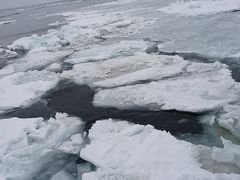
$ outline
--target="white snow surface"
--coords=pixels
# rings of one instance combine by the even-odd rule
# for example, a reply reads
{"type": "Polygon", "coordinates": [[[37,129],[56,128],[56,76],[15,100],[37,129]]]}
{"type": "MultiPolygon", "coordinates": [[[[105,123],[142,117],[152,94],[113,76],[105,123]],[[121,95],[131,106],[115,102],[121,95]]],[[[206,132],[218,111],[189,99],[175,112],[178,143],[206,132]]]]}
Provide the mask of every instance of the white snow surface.
{"type": "Polygon", "coordinates": [[[19,135],[29,128],[31,128],[35,127],[35,122],[38,120],[44,120],[41,118],[29,118],[25,119],[19,118],[12,118],[8,119],[0,119],[0,130],[1,128],[0,135],[0,146],[2,146],[9,141],[13,139],[15,139],[19,137],[19,135]]]}
{"type": "Polygon", "coordinates": [[[112,87],[126,85],[135,83],[139,81],[150,81],[159,80],[165,78],[174,77],[183,73],[185,68],[189,62],[185,61],[178,56],[170,56],[150,55],[143,53],[137,53],[133,56],[122,57],[111,59],[105,61],[84,63],[75,65],[72,70],[66,71],[61,74],[61,77],[66,78],[73,79],[77,83],[87,83],[94,86],[101,87],[112,87]]]}
{"type": "Polygon", "coordinates": [[[123,121],[103,120],[95,123],[89,132],[90,144],[85,147],[81,150],[80,156],[84,159],[94,164],[97,168],[96,172],[86,173],[83,176],[83,180],[111,180],[115,179],[122,180],[154,180],[158,179],[179,180],[201,180],[205,179],[212,180],[218,180],[222,179],[235,180],[239,179],[240,175],[228,174],[214,174],[202,169],[196,159],[198,155],[198,148],[196,146],[184,141],[178,140],[168,133],[164,131],[160,131],[155,129],[151,126],[134,125],[123,121]]]}
{"type": "MultiPolygon", "coordinates": [[[[6,145],[1,148],[2,154],[0,154],[0,172],[1,176],[6,178],[6,180],[10,179],[13,180],[26,180],[38,177],[40,179],[48,179],[53,175],[58,172],[65,166],[69,163],[68,159],[72,154],[68,152],[76,151],[76,147],[70,146],[65,146],[66,145],[67,142],[77,140],[74,138],[78,134],[83,132],[83,124],[80,118],[70,117],[66,114],[57,113],[55,118],[50,118],[47,122],[40,119],[37,121],[35,126],[28,128],[28,133],[23,133],[17,138],[11,141],[6,145]],[[64,152],[62,147],[65,145],[64,152]]],[[[82,142],[80,137],[77,137],[78,143],[82,142]]],[[[79,153],[81,147],[79,144],[78,149],[79,153]]]]}
{"type": "Polygon", "coordinates": [[[168,5],[170,6],[160,8],[159,11],[166,13],[183,15],[184,16],[189,16],[206,15],[213,14],[235,10],[239,10],[240,8],[240,4],[239,0],[186,0],[176,0],[178,1],[170,4],[168,5]]]}
{"type": "MultiPolygon", "coordinates": [[[[239,108],[237,104],[226,105],[239,100],[240,91],[239,84],[232,79],[231,74],[227,66],[220,63],[197,63],[184,60],[177,56],[148,55],[142,52],[147,44],[142,39],[156,43],[161,50],[171,52],[197,52],[208,55],[220,57],[238,56],[239,52],[238,26],[238,13],[220,13],[239,9],[240,3],[236,0],[200,0],[172,3],[167,6],[167,1],[149,0],[119,0],[121,1],[98,5],[75,12],[62,14],[65,18],[64,25],[58,29],[52,29],[43,35],[34,35],[17,40],[5,50],[0,49],[0,57],[14,57],[18,55],[12,51],[23,51],[28,53],[23,58],[12,61],[9,65],[0,70],[0,113],[19,107],[27,107],[40,98],[45,92],[55,87],[58,81],[58,74],[49,72],[60,70],[60,61],[65,57],[71,55],[65,62],[74,64],[73,70],[63,72],[60,77],[70,79],[80,84],[86,83],[99,89],[93,102],[98,106],[111,106],[123,109],[128,108],[136,109],[141,108],[155,110],[166,110],[175,109],[180,111],[201,112],[218,109],[224,107],[216,120],[220,126],[230,130],[235,136],[239,137],[239,108]],[[209,16],[203,16],[218,13],[222,16],[209,16]],[[156,20],[158,25],[151,26],[156,20]],[[36,69],[46,68],[43,72],[36,69]]],[[[81,157],[97,166],[97,172],[84,173],[83,180],[154,180],[158,179],[181,180],[240,180],[239,174],[214,174],[202,169],[197,161],[199,150],[197,146],[177,139],[163,131],[159,131],[150,126],[133,125],[126,122],[117,122],[110,120],[96,123],[90,131],[90,144],[81,150],[84,145],[82,125],[80,118],[71,118],[64,114],[58,114],[46,122],[39,118],[35,124],[33,119],[20,119],[16,118],[0,120],[0,127],[6,126],[7,135],[1,131],[3,144],[0,148],[0,180],[26,180],[34,178],[57,180],[64,179],[75,180],[76,176],[63,169],[69,162],[70,157],[75,156],[81,151],[81,157]],[[23,122],[13,134],[9,125],[18,120],[23,122]]],[[[214,148],[211,159],[224,163],[239,165],[239,146],[223,140],[224,148],[214,148]]],[[[90,171],[91,164],[79,168],[79,174],[90,171]]]]}
{"type": "Polygon", "coordinates": [[[38,69],[56,62],[69,55],[73,52],[68,50],[62,51],[53,52],[49,51],[46,51],[42,49],[33,49],[35,50],[31,50],[25,57],[18,59],[15,60],[10,64],[1,69],[0,70],[0,77],[6,75],[18,72],[23,72],[25,71],[38,69]]]}
{"type": "Polygon", "coordinates": [[[139,41],[135,40],[133,41],[121,41],[113,44],[107,45],[99,45],[95,46],[85,49],[79,51],[70,56],[70,58],[65,60],[65,62],[73,64],[83,63],[85,62],[92,61],[90,62],[104,60],[114,58],[120,56],[128,56],[133,54],[137,51],[144,51],[147,47],[147,43],[141,40],[139,41]]]}
{"type": "Polygon", "coordinates": [[[21,107],[25,107],[30,105],[36,101],[46,92],[51,89],[55,87],[58,82],[58,75],[54,73],[49,72],[45,70],[41,71],[35,71],[22,72],[13,74],[8,76],[5,76],[0,79],[0,113],[16,108],[21,107]]]}
{"type": "Polygon", "coordinates": [[[90,77],[89,79],[93,79],[98,77],[107,79],[93,83],[100,87],[106,87],[123,86],[115,88],[99,90],[95,95],[94,100],[94,105],[99,106],[116,107],[122,109],[130,108],[131,109],[142,108],[154,110],[173,110],[173,109],[181,111],[198,112],[208,111],[220,108],[228,103],[239,99],[239,83],[237,83],[232,79],[230,70],[224,65],[218,62],[212,63],[198,63],[185,61],[179,57],[146,55],[146,56],[127,58],[123,60],[114,60],[108,61],[98,64],[85,64],[77,65],[71,72],[84,80],[90,77]],[[153,81],[134,85],[122,86],[123,85],[131,84],[136,82],[147,81],[145,80],[153,81]],[[88,67],[90,70],[85,72],[88,67]],[[108,79],[105,77],[111,77],[108,79]]]}

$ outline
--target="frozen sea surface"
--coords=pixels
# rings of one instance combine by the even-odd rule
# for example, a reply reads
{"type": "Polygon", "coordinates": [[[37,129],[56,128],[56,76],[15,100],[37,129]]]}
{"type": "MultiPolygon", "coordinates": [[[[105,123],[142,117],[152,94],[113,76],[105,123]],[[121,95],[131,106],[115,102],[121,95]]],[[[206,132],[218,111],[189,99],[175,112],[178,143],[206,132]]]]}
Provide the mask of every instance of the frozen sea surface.
{"type": "Polygon", "coordinates": [[[201,0],[187,1],[165,0],[121,0],[115,1],[95,0],[85,1],[40,1],[35,1],[25,6],[25,2],[11,7],[0,10],[0,114],[0,127],[8,133],[0,133],[4,145],[0,145],[0,179],[7,180],[58,180],[64,178],[64,180],[99,180],[103,179],[142,180],[168,179],[172,180],[189,179],[238,180],[240,172],[239,149],[240,139],[239,114],[240,82],[239,67],[240,42],[239,35],[239,2],[235,0],[201,0]]]}

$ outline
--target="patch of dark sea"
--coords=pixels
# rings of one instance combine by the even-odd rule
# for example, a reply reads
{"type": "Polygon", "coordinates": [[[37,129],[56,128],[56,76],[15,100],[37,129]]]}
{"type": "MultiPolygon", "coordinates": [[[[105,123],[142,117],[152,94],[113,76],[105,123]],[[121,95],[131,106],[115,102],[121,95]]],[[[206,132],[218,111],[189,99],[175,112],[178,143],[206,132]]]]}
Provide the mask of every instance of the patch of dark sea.
{"type": "Polygon", "coordinates": [[[201,118],[203,114],[184,112],[174,110],[164,111],[166,110],[157,111],[153,111],[142,109],[132,109],[122,110],[111,107],[97,107],[92,104],[96,89],[91,88],[87,85],[79,85],[69,81],[62,80],[58,83],[57,87],[48,92],[38,101],[26,108],[19,108],[4,114],[1,118],[9,118],[13,117],[26,118],[43,117],[45,120],[55,116],[56,112],[66,113],[72,116],[80,117],[85,124],[85,130],[88,131],[96,121],[110,118],[121,121],[124,120],[133,123],[144,125],[153,125],[156,129],[167,131],[179,139],[185,140],[195,144],[201,144],[209,146],[221,146],[220,134],[217,130],[213,132],[213,128],[208,125],[201,123],[201,118]]]}

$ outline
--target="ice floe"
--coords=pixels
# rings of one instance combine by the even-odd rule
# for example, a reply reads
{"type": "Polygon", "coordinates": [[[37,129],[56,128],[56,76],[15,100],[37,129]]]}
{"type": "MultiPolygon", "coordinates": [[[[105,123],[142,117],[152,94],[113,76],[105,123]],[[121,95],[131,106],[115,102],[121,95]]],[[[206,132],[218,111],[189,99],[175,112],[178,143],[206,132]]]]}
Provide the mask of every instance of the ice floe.
{"type": "Polygon", "coordinates": [[[237,0],[192,0],[188,1],[182,0],[177,0],[179,1],[169,4],[169,6],[160,8],[159,11],[166,13],[183,15],[186,16],[206,15],[219,13],[220,12],[225,12],[233,10],[239,10],[240,8],[240,2],[237,0]]]}
{"type": "Polygon", "coordinates": [[[132,55],[137,51],[143,51],[147,48],[147,44],[145,41],[139,40],[140,41],[134,40],[136,41],[120,41],[120,42],[108,45],[99,45],[95,46],[76,52],[67,59],[64,61],[68,63],[75,64],[82,63],[91,61],[97,61],[109,59],[114,58],[120,56],[127,56],[132,55]]]}
{"type": "Polygon", "coordinates": [[[9,142],[5,148],[3,154],[0,154],[0,174],[7,179],[17,180],[40,179],[49,179],[67,165],[73,156],[72,152],[80,152],[82,139],[83,135],[83,124],[80,118],[73,117],[69,117],[65,114],[57,113],[55,118],[51,118],[47,121],[38,120],[35,126],[28,129],[28,132],[9,142]],[[73,146],[68,143],[70,142],[74,142],[79,144],[77,146],[73,146]]]}
{"type": "Polygon", "coordinates": [[[103,120],[95,123],[89,132],[90,144],[81,150],[80,156],[84,159],[94,164],[98,169],[94,172],[83,174],[83,180],[108,180],[112,179],[125,180],[154,180],[158,179],[179,180],[201,180],[205,179],[212,180],[222,179],[235,180],[239,179],[240,175],[228,174],[215,174],[207,171],[201,168],[201,164],[196,159],[199,155],[199,149],[198,147],[187,142],[178,140],[168,133],[164,131],[159,131],[150,126],[135,125],[122,121],[103,120]]]}
{"type": "Polygon", "coordinates": [[[18,59],[15,60],[10,64],[6,66],[2,69],[0,69],[0,77],[4,75],[6,75],[18,72],[22,72],[30,70],[40,69],[46,66],[54,63],[71,54],[73,52],[71,51],[65,50],[67,51],[61,51],[53,52],[37,49],[30,51],[25,57],[18,59]]]}
{"type": "Polygon", "coordinates": [[[231,72],[227,66],[218,62],[212,63],[200,63],[187,61],[178,56],[153,55],[141,52],[131,56],[114,58],[103,61],[97,61],[73,65],[73,70],[65,71],[61,74],[61,78],[66,78],[74,80],[77,84],[82,84],[86,83],[93,87],[112,88],[101,90],[95,95],[94,104],[98,106],[110,106],[122,109],[131,109],[142,108],[154,110],[171,110],[173,109],[181,111],[200,112],[208,111],[220,108],[228,103],[239,99],[239,84],[234,81],[231,76],[231,72]]]}
{"type": "MultiPolygon", "coordinates": [[[[136,61],[132,64],[128,63],[124,64],[124,61],[116,61],[123,65],[114,65],[116,69],[112,68],[105,68],[108,70],[103,73],[96,63],[92,71],[97,76],[105,78],[112,74],[110,70],[118,77],[110,77],[113,79],[108,79],[95,83],[101,87],[111,87],[117,85],[121,85],[130,84],[130,82],[140,82],[136,85],[131,85],[109,89],[100,90],[94,97],[94,104],[97,106],[111,106],[123,109],[131,108],[130,109],[142,108],[156,110],[171,110],[173,109],[181,111],[198,112],[208,111],[220,108],[228,103],[239,99],[239,84],[234,81],[231,76],[231,73],[227,66],[218,62],[212,63],[198,63],[185,61],[179,57],[158,56],[147,57],[151,59],[146,60],[152,62],[152,68],[149,68],[148,64],[140,62],[140,68],[137,67],[136,61]],[[141,82],[142,81],[149,80],[154,82],[141,82]],[[141,73],[137,72],[139,71],[134,72],[137,68],[141,73]],[[178,58],[177,61],[170,60],[178,58]],[[164,65],[164,61],[169,63],[164,65]],[[153,63],[157,60],[158,63],[153,63]],[[131,70],[131,73],[126,73],[131,70]]],[[[87,71],[83,73],[87,74],[92,72],[87,71]]]]}
{"type": "Polygon", "coordinates": [[[138,53],[133,56],[121,57],[104,61],[98,62],[93,62],[85,63],[74,65],[73,69],[62,73],[61,77],[73,79],[77,83],[88,83],[98,87],[111,87],[130,84],[135,83],[139,81],[151,81],[174,76],[181,74],[184,70],[184,69],[188,64],[188,62],[177,56],[167,56],[149,55],[145,53],[138,53]]]}
{"type": "Polygon", "coordinates": [[[5,144],[9,142],[10,140],[18,138],[21,133],[25,131],[23,130],[26,128],[32,128],[35,126],[35,122],[38,120],[44,120],[41,118],[31,118],[27,119],[15,118],[12,118],[8,119],[0,119],[0,130],[1,128],[0,135],[0,145],[1,147],[5,144]]]}
{"type": "Polygon", "coordinates": [[[22,72],[13,74],[8,76],[5,76],[0,79],[0,113],[8,111],[8,110],[20,107],[24,107],[28,106],[36,101],[45,93],[49,90],[55,87],[59,79],[57,74],[44,70],[42,71],[38,71],[34,71],[22,72]]]}

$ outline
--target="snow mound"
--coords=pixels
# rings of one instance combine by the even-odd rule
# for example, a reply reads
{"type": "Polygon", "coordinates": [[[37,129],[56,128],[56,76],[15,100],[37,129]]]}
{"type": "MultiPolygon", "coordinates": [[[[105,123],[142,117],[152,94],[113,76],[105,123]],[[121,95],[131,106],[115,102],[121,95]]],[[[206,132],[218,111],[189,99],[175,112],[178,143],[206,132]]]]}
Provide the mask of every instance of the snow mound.
{"type": "Polygon", "coordinates": [[[120,56],[125,56],[134,54],[137,51],[144,51],[147,47],[147,46],[146,42],[140,40],[140,41],[134,40],[136,41],[121,41],[118,43],[107,45],[100,45],[91,47],[87,49],[82,50],[71,55],[70,59],[65,60],[65,62],[73,64],[76,64],[91,61],[97,61],[104,60],[117,57],[120,56]]]}
{"type": "Polygon", "coordinates": [[[18,72],[23,72],[28,70],[32,70],[41,69],[41,68],[56,62],[69,55],[73,52],[71,51],[63,51],[51,52],[40,49],[35,49],[31,51],[24,57],[16,60],[15,60],[10,64],[6,66],[2,69],[0,71],[0,77],[4,75],[6,75],[18,72]]]}
{"type": "Polygon", "coordinates": [[[24,133],[16,139],[12,140],[5,148],[4,153],[0,157],[0,174],[7,179],[16,180],[22,180],[33,179],[37,177],[39,179],[50,179],[50,177],[59,171],[69,163],[69,158],[71,161],[72,152],[79,153],[82,146],[83,124],[80,118],[73,117],[69,117],[65,114],[57,113],[55,118],[50,118],[48,121],[38,120],[33,128],[29,128],[27,133],[24,133]],[[71,141],[75,146],[69,144],[71,141]]]}
{"type": "Polygon", "coordinates": [[[83,180],[110,180],[114,179],[123,180],[154,180],[158,179],[179,180],[201,180],[205,179],[212,180],[222,179],[235,180],[239,179],[240,175],[226,174],[214,174],[205,170],[201,169],[200,165],[195,158],[198,156],[198,147],[187,142],[178,140],[168,133],[164,131],[159,131],[150,126],[133,125],[126,122],[120,121],[116,122],[111,120],[103,120],[95,123],[89,133],[90,144],[85,147],[81,150],[80,156],[84,159],[94,164],[97,168],[96,172],[86,173],[83,176],[83,180]]]}
{"type": "MultiPolygon", "coordinates": [[[[102,71],[101,63],[99,68],[97,64],[91,71],[80,73],[80,78],[85,77],[81,75],[83,74],[91,75],[95,73],[92,77],[99,76],[104,78],[119,73],[123,76],[112,77],[103,81],[97,82],[94,84],[103,87],[112,87],[112,86],[129,84],[133,82],[139,82],[139,84],[107,89],[99,90],[94,98],[94,105],[99,106],[116,107],[122,109],[133,109],[142,108],[154,110],[174,110],[193,112],[201,112],[208,111],[220,108],[228,103],[239,99],[239,83],[237,83],[232,79],[230,70],[224,65],[218,62],[212,63],[198,63],[185,61],[179,57],[177,61],[170,60],[177,57],[173,57],[161,56],[158,59],[157,56],[147,57],[151,59],[146,60],[152,63],[151,68],[150,69],[147,62],[143,63],[139,62],[142,66],[139,71],[128,73],[129,70],[136,69],[138,70],[138,65],[134,62],[132,65],[123,61],[118,61],[122,66],[114,64],[115,68],[113,68],[111,63],[108,64],[111,68],[106,68],[105,75],[102,71]],[[156,59],[160,62],[155,63],[156,59]],[[152,83],[145,80],[153,81],[152,83]],[[163,58],[165,57],[165,64],[163,58]],[[166,63],[169,60],[169,64],[166,63]]],[[[73,69],[73,71],[77,71],[81,68],[73,69]]]]}
{"type": "Polygon", "coordinates": [[[42,71],[32,71],[16,73],[12,75],[6,76],[0,79],[0,113],[16,108],[21,107],[25,107],[30,105],[36,101],[46,92],[54,87],[55,87],[58,82],[58,78],[59,79],[57,74],[53,73],[44,70],[42,71]]]}
{"type": "Polygon", "coordinates": [[[161,8],[158,10],[164,13],[177,14],[185,16],[189,16],[206,15],[213,14],[235,10],[239,10],[240,8],[240,2],[237,0],[192,0],[188,1],[182,0],[177,0],[179,1],[169,4],[169,6],[161,8]]]}
{"type": "Polygon", "coordinates": [[[240,138],[240,105],[238,104],[230,104],[225,106],[224,106],[223,110],[220,114],[220,115],[216,117],[216,122],[217,120],[218,125],[228,130],[235,136],[239,138],[240,138]]]}

